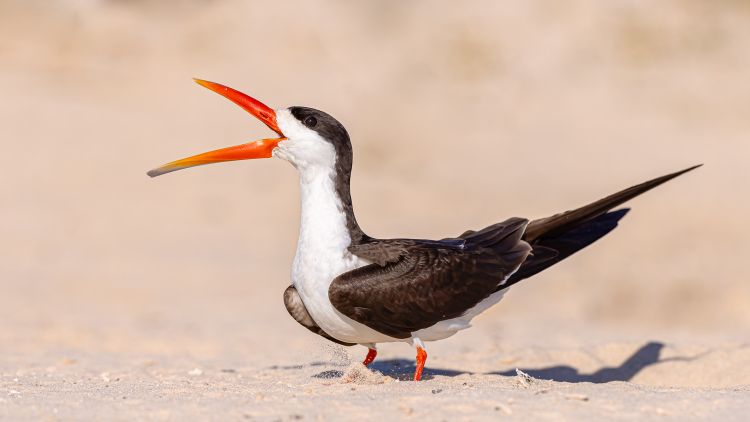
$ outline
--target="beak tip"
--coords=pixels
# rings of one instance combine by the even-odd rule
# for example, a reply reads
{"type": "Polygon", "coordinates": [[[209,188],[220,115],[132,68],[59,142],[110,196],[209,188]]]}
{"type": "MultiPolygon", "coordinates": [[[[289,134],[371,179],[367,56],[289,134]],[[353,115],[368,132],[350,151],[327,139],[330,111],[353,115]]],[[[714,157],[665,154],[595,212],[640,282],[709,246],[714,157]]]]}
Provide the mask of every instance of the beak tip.
{"type": "Polygon", "coordinates": [[[153,178],[163,174],[166,173],[162,170],[157,168],[158,169],[153,169],[151,170],[146,173],[149,177],[153,178]]]}
{"type": "Polygon", "coordinates": [[[209,89],[213,90],[212,87],[213,85],[217,85],[215,83],[205,80],[197,78],[193,78],[193,81],[202,86],[209,89]]]}

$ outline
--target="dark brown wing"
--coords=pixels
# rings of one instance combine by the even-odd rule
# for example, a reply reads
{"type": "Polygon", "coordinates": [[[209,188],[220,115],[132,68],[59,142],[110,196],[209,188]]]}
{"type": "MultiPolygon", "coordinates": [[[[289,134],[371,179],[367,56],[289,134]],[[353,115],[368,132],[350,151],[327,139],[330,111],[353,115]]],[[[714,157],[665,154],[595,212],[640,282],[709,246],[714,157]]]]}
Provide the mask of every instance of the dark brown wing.
{"type": "Polygon", "coordinates": [[[376,262],[341,275],[333,281],[329,289],[329,300],[339,312],[381,333],[398,338],[409,338],[412,332],[431,326],[440,321],[460,316],[494,292],[500,284],[522,264],[531,250],[530,246],[521,239],[528,221],[520,218],[513,218],[468,235],[463,239],[448,239],[437,241],[401,239],[387,240],[369,240],[350,249],[355,255],[376,262]]]}
{"type": "Polygon", "coordinates": [[[352,254],[377,264],[381,266],[398,261],[416,247],[456,249],[460,250],[466,246],[466,239],[452,238],[440,240],[406,239],[374,239],[369,237],[364,239],[362,243],[351,245],[348,249],[352,254]]]}

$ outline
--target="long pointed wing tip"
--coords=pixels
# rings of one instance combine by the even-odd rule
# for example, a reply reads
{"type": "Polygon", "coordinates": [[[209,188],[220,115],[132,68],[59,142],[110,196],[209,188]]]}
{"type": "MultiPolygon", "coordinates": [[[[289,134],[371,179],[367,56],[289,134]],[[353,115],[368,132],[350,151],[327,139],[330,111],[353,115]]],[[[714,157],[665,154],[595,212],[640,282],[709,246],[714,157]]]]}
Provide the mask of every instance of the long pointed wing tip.
{"type": "Polygon", "coordinates": [[[704,163],[700,163],[696,165],[694,165],[692,166],[682,170],[678,171],[674,173],[673,174],[674,177],[679,176],[686,173],[701,167],[705,164],[704,163]]]}

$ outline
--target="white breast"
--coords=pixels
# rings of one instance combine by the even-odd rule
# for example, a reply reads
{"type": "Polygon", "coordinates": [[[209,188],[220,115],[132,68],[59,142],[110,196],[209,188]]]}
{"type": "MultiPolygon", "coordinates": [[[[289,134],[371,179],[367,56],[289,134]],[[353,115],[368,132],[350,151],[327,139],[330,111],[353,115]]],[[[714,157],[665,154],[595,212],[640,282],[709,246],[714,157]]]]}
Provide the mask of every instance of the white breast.
{"type": "Polygon", "coordinates": [[[292,281],[311,316],[324,331],[339,340],[357,343],[374,340],[369,338],[378,333],[338,312],[329,301],[328,292],[332,280],[339,275],[368,263],[349,253],[347,249],[351,241],[346,225],[346,219],[335,191],[331,175],[321,172],[310,171],[301,176],[301,217],[300,230],[296,253],[292,269],[292,281]]]}
{"type": "Polygon", "coordinates": [[[323,139],[316,133],[305,128],[286,110],[278,110],[277,121],[283,132],[290,139],[280,142],[273,155],[290,162],[297,168],[300,177],[301,213],[299,237],[291,275],[293,283],[312,318],[328,334],[342,341],[356,343],[383,341],[393,341],[394,339],[377,332],[345,316],[336,310],[330,302],[328,292],[331,283],[338,275],[370,263],[347,252],[352,240],[346,225],[346,216],[334,185],[335,151],[332,145],[323,139]]]}

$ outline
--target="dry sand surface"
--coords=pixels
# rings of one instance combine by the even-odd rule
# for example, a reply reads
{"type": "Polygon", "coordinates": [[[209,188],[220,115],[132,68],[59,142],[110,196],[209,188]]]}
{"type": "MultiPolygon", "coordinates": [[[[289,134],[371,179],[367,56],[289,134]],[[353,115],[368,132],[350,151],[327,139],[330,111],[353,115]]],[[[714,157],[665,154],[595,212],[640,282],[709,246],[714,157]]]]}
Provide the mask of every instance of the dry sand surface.
{"type": "Polygon", "coordinates": [[[746,420],[750,407],[750,287],[747,268],[750,201],[747,164],[750,158],[750,8],[746,1],[627,1],[409,2],[83,1],[0,0],[0,138],[3,156],[0,187],[0,420],[431,420],[746,420]],[[277,160],[224,164],[148,179],[146,170],[172,159],[269,135],[270,131],[227,102],[191,83],[192,76],[228,83],[274,106],[305,104],[328,111],[348,126],[355,148],[353,195],[360,224],[374,237],[446,237],[512,216],[544,217],[655,176],[703,161],[706,166],[630,203],[634,210],[613,234],[560,265],[513,288],[504,301],[474,321],[474,328],[429,346],[425,382],[408,382],[415,352],[404,344],[384,345],[371,371],[359,366],[365,348],[335,348],[292,322],[282,304],[298,228],[298,186],[293,168],[277,160]]]}

